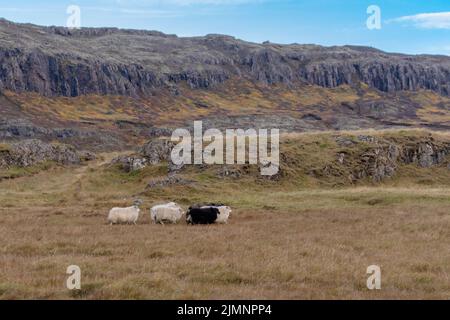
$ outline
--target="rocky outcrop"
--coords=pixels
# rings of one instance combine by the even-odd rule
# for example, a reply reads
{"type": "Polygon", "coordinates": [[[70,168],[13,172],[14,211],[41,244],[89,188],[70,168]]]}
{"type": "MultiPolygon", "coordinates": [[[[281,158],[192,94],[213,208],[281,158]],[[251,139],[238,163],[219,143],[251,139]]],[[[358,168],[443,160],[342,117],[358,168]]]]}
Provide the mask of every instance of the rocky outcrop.
{"type": "Polygon", "coordinates": [[[52,161],[63,165],[76,164],[80,164],[81,162],[95,159],[95,155],[89,152],[81,152],[76,150],[73,146],[62,144],[51,144],[45,143],[39,140],[24,140],[24,141],[12,144],[7,147],[0,150],[0,167],[7,168],[12,166],[23,167],[28,167],[48,161],[52,161]]]}
{"type": "Polygon", "coordinates": [[[148,160],[144,157],[137,155],[132,155],[128,156],[120,156],[113,159],[111,163],[114,164],[119,164],[124,171],[127,172],[132,172],[144,169],[148,164],[148,160]]]}
{"type": "Polygon", "coordinates": [[[403,162],[407,164],[413,163],[418,165],[423,168],[429,168],[436,165],[442,164],[446,160],[446,156],[450,154],[450,144],[446,145],[443,145],[430,140],[426,142],[422,142],[415,145],[410,145],[404,148],[401,155],[403,162]]]}
{"type": "Polygon", "coordinates": [[[123,170],[127,172],[131,172],[140,170],[150,165],[156,165],[162,162],[169,162],[169,172],[174,172],[182,168],[174,165],[171,161],[171,151],[174,145],[171,141],[162,139],[153,139],[144,144],[138,151],[137,154],[120,156],[112,160],[111,164],[120,164],[123,170]]]}
{"type": "Polygon", "coordinates": [[[391,178],[395,175],[397,167],[397,162],[400,150],[396,145],[375,147],[365,152],[360,156],[359,163],[353,171],[352,180],[360,180],[368,177],[375,182],[379,182],[387,178],[391,178]]]}
{"type": "Polygon", "coordinates": [[[147,159],[149,164],[157,164],[163,161],[170,161],[171,157],[171,153],[174,143],[169,140],[161,139],[152,139],[145,144],[140,148],[139,152],[143,157],[147,159]]]}
{"type": "MultiPolygon", "coordinates": [[[[352,171],[351,180],[356,181],[368,178],[376,183],[395,176],[399,166],[411,164],[421,168],[428,168],[446,163],[448,154],[450,156],[450,142],[441,142],[435,141],[432,137],[426,138],[418,138],[413,141],[404,142],[397,139],[379,139],[369,136],[359,136],[357,140],[368,143],[368,147],[366,147],[362,153],[357,152],[356,154],[351,152],[352,147],[348,143],[344,144],[350,149],[346,152],[340,152],[337,156],[337,161],[339,165],[350,166],[352,171]]],[[[359,144],[350,138],[337,137],[336,141],[342,145],[343,141],[347,139],[354,141],[353,147],[359,144]]]]}
{"type": "MultiPolygon", "coordinates": [[[[292,169],[303,169],[309,175],[323,181],[329,181],[333,185],[342,185],[370,181],[374,183],[378,183],[397,176],[400,170],[410,166],[406,172],[413,178],[415,174],[414,168],[450,167],[450,140],[441,138],[436,139],[431,135],[423,136],[411,134],[403,136],[397,133],[390,135],[379,135],[375,136],[367,135],[337,135],[333,137],[338,149],[332,161],[326,161],[325,165],[317,166],[313,165],[311,169],[307,167],[303,168],[303,163],[296,163],[292,156],[281,155],[281,168],[286,167],[292,169]]],[[[324,154],[325,158],[328,151],[323,150],[324,154]]]]}
{"type": "Polygon", "coordinates": [[[178,85],[183,82],[194,88],[208,88],[222,83],[229,79],[237,77],[265,84],[282,83],[288,85],[299,83],[308,83],[330,88],[345,84],[356,85],[362,82],[373,88],[388,92],[424,89],[432,90],[443,95],[450,95],[450,58],[442,56],[412,56],[386,53],[372,48],[348,46],[338,47],[324,47],[312,45],[280,45],[268,43],[260,44],[245,42],[228,36],[210,35],[203,37],[180,38],[152,31],[120,30],[111,28],[72,30],[61,28],[16,24],[3,20],[0,23],[0,31],[3,35],[0,41],[0,88],[18,92],[31,91],[48,96],[76,96],[90,94],[137,96],[151,94],[154,89],[165,87],[175,94],[179,94],[178,85]]]}
{"type": "Polygon", "coordinates": [[[167,175],[163,177],[153,179],[148,182],[147,189],[163,188],[168,186],[177,185],[189,185],[195,182],[194,181],[185,179],[177,175],[177,172],[183,168],[183,166],[178,166],[172,163],[171,158],[171,152],[174,145],[170,140],[156,138],[151,140],[150,140],[141,147],[136,154],[120,156],[112,160],[111,164],[119,164],[123,171],[130,173],[141,170],[149,166],[157,165],[165,161],[168,165],[167,175]]]}

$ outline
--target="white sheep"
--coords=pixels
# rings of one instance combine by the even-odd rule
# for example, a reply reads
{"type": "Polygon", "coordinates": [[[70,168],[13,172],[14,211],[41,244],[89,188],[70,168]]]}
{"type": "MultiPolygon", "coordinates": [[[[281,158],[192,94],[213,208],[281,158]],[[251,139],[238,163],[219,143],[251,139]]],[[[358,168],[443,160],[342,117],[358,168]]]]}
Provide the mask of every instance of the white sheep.
{"type": "MultiPolygon", "coordinates": [[[[227,224],[232,211],[230,207],[228,206],[212,206],[215,207],[219,210],[219,215],[218,215],[216,220],[215,223],[222,224],[227,224]]],[[[209,206],[204,206],[207,207],[209,206]]]]}
{"type": "Polygon", "coordinates": [[[172,201],[171,203],[160,205],[155,206],[150,209],[151,217],[153,223],[162,223],[160,224],[169,223],[175,224],[180,221],[182,217],[184,212],[182,208],[172,201]]]}
{"type": "Polygon", "coordinates": [[[108,221],[111,225],[114,224],[136,224],[137,220],[138,220],[140,211],[139,207],[142,203],[141,199],[136,201],[134,202],[133,206],[125,208],[119,208],[117,207],[110,210],[108,217],[108,221]]]}

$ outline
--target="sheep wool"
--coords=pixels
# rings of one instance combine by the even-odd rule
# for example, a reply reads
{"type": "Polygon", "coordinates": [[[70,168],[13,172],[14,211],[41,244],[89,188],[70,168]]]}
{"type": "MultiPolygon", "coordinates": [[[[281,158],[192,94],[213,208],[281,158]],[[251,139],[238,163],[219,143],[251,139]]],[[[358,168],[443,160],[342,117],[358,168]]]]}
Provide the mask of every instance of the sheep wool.
{"type": "Polygon", "coordinates": [[[124,208],[119,208],[117,207],[110,210],[108,217],[108,222],[111,224],[136,224],[137,221],[139,217],[140,210],[138,206],[134,205],[135,206],[124,208]]]}
{"type": "Polygon", "coordinates": [[[180,221],[184,212],[183,212],[182,208],[175,203],[172,202],[167,204],[162,205],[158,205],[151,208],[150,212],[151,214],[151,218],[154,223],[160,223],[162,224],[167,223],[171,223],[175,224],[180,221]]]}

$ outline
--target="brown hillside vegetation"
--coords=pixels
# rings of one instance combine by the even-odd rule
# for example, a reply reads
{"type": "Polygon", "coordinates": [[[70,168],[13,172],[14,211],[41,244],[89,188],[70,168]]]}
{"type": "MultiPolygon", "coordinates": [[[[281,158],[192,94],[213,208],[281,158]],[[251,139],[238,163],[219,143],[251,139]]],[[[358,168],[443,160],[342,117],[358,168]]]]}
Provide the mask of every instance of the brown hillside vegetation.
{"type": "Polygon", "coordinates": [[[450,299],[450,257],[447,253],[450,240],[450,173],[447,154],[429,167],[421,167],[420,156],[416,162],[407,163],[402,160],[410,149],[422,143],[431,143],[437,152],[450,140],[448,135],[418,131],[344,132],[337,137],[335,133],[295,134],[284,136],[281,151],[284,155],[280,177],[270,180],[259,177],[256,168],[242,169],[241,176],[222,178],[217,173],[220,167],[215,166],[204,168],[187,167],[176,174],[191,183],[161,187],[147,188],[149,181],[167,176],[167,163],[162,163],[129,173],[110,163],[117,154],[107,153],[83,166],[47,165],[40,170],[30,170],[16,178],[3,179],[0,183],[0,298],[151,299],[229,299],[339,298],[361,299],[402,298],[423,299],[450,299]],[[175,200],[186,209],[190,204],[201,202],[224,202],[233,207],[233,213],[229,224],[221,226],[151,225],[148,210],[151,205],[175,200]],[[384,146],[387,141],[402,149],[395,165],[395,174],[376,181],[369,175],[356,180],[349,179],[350,170],[365,152],[384,146]],[[145,200],[138,226],[109,226],[106,222],[107,211],[112,207],[129,205],[137,197],[145,200]],[[82,291],[68,291],[65,286],[67,265],[80,265],[82,272],[82,291]],[[366,288],[366,268],[374,263],[382,268],[382,290],[371,291],[366,288]],[[357,140],[361,135],[377,138],[377,143],[357,140]],[[326,166],[332,166],[328,174],[320,174],[326,166]],[[336,156],[346,151],[342,164],[336,156]]]}
{"type": "MultiPolygon", "coordinates": [[[[148,138],[150,128],[172,128],[192,126],[193,120],[203,120],[209,128],[279,128],[284,132],[299,132],[323,130],[353,130],[369,128],[383,129],[396,127],[400,128],[419,127],[441,129],[448,129],[450,124],[450,99],[430,91],[410,92],[406,91],[390,94],[368,88],[364,83],[355,88],[345,85],[334,88],[325,88],[309,85],[300,85],[295,87],[258,85],[242,80],[237,79],[212,90],[193,90],[181,84],[176,93],[166,90],[160,90],[148,97],[136,98],[121,96],[103,96],[89,95],[71,98],[63,97],[46,97],[33,93],[16,93],[5,91],[2,106],[5,119],[19,117],[29,120],[33,125],[48,128],[68,128],[107,133],[123,143],[113,143],[102,151],[110,151],[112,145],[124,147],[130,142],[139,143],[148,138]]],[[[69,143],[83,144],[80,137],[69,143]]]]}

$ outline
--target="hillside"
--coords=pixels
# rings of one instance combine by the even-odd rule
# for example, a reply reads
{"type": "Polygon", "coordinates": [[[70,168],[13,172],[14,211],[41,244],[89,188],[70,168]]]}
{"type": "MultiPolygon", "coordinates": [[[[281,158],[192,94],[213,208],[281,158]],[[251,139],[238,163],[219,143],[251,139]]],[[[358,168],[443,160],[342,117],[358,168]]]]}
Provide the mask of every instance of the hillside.
{"type": "Polygon", "coordinates": [[[335,47],[323,47],[315,45],[281,45],[270,43],[251,43],[223,35],[183,38],[154,31],[128,30],[109,28],[91,28],[72,30],[60,27],[43,27],[0,20],[0,140],[40,139],[49,142],[56,140],[97,151],[125,149],[130,145],[137,145],[152,137],[166,134],[177,127],[191,127],[193,120],[203,120],[207,127],[226,128],[275,127],[287,132],[400,128],[425,128],[446,131],[450,125],[450,58],[443,56],[413,56],[383,52],[372,48],[351,46],[335,47]]]}
{"type": "Polygon", "coordinates": [[[149,95],[154,88],[176,86],[183,81],[193,88],[210,88],[236,77],[263,84],[288,84],[305,83],[330,88],[346,84],[351,85],[361,83],[385,92],[425,90],[431,90],[443,95],[450,95],[450,58],[443,56],[414,56],[386,53],[372,48],[351,46],[335,47],[324,47],[313,45],[281,45],[269,43],[260,44],[247,42],[223,35],[208,35],[204,37],[182,38],[153,31],[125,30],[110,28],[89,28],[71,31],[60,27],[43,27],[26,24],[15,24],[3,19],[0,23],[0,61],[2,68],[0,88],[16,91],[32,91],[49,96],[76,96],[90,94],[115,95],[149,95]]]}
{"type": "Polygon", "coordinates": [[[161,90],[152,96],[145,98],[137,98],[122,96],[107,96],[91,95],[76,97],[47,97],[34,93],[15,93],[7,90],[0,99],[1,112],[0,127],[0,140],[11,140],[36,138],[48,141],[56,140],[89,149],[104,151],[115,149],[126,149],[130,144],[137,145],[152,137],[171,134],[172,130],[179,127],[191,127],[194,120],[204,120],[204,128],[279,128],[283,132],[307,132],[312,131],[407,128],[422,128],[447,131],[450,127],[450,99],[430,91],[387,93],[365,87],[356,88],[346,85],[328,89],[317,86],[301,86],[294,90],[283,85],[267,87],[240,80],[235,80],[215,89],[191,89],[181,85],[178,96],[167,90],[161,90]]]}

